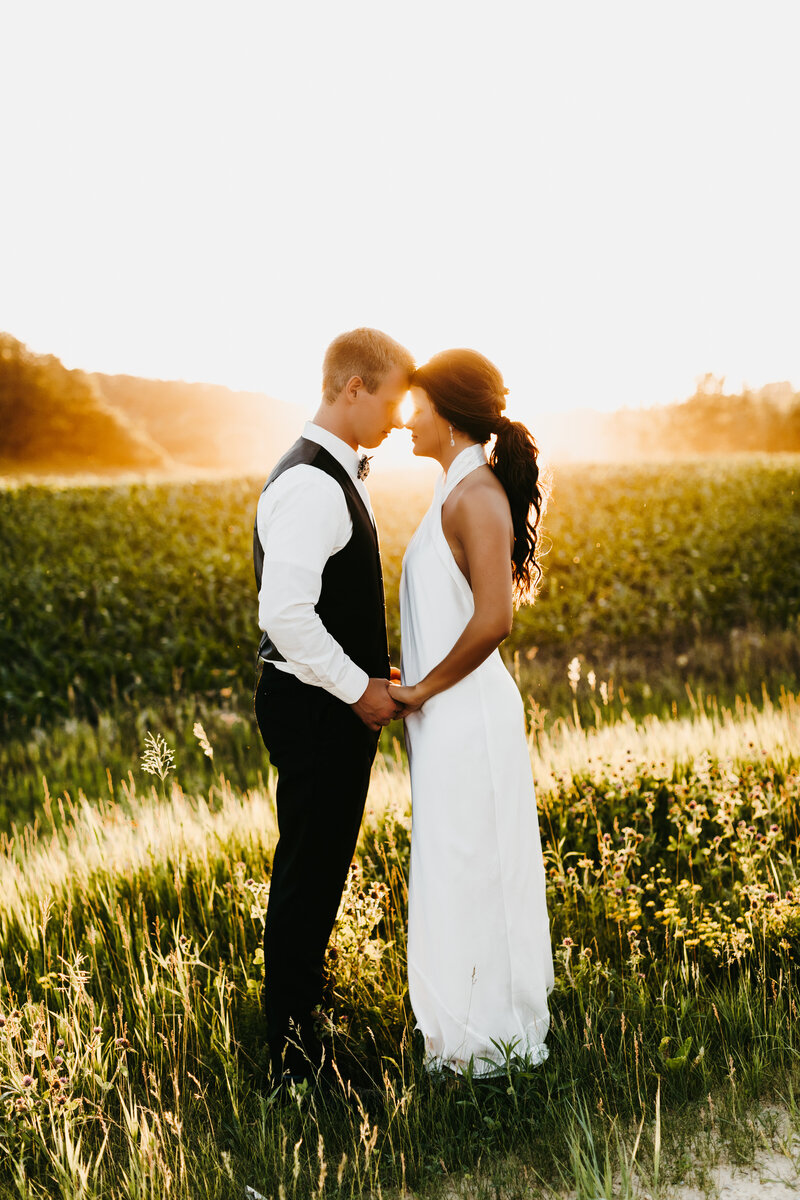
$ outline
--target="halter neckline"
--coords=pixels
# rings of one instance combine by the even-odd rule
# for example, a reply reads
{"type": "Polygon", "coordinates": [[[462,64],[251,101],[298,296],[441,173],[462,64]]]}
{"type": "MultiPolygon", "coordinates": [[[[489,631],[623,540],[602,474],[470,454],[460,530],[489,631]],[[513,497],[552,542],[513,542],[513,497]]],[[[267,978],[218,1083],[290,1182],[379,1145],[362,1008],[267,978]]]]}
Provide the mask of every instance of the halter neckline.
{"type": "Polygon", "coordinates": [[[441,481],[442,502],[443,502],[457,484],[476,468],[487,463],[484,447],[479,444],[470,444],[453,459],[447,472],[442,474],[441,481]]]}

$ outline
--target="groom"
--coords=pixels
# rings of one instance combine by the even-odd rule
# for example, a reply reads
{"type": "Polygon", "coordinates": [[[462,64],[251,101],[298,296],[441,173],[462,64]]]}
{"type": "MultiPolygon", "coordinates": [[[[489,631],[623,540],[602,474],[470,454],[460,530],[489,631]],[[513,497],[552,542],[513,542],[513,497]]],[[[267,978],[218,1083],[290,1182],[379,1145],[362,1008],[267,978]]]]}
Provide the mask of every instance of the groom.
{"type": "Polygon", "coordinates": [[[392,429],[402,426],[399,409],[415,365],[408,351],[381,331],[363,328],[338,336],[328,348],[323,365],[323,399],[315,418],[272,471],[259,499],[254,531],[254,560],[262,635],[257,658],[254,706],[261,735],[278,774],[277,799],[279,838],[275,851],[264,933],[265,978],[263,996],[274,1083],[312,1077],[323,1056],[312,1018],[323,997],[325,953],[357,841],[379,732],[399,711],[388,692],[389,666],[382,576],[377,535],[364,477],[369,465],[357,449],[377,447],[392,429]]]}

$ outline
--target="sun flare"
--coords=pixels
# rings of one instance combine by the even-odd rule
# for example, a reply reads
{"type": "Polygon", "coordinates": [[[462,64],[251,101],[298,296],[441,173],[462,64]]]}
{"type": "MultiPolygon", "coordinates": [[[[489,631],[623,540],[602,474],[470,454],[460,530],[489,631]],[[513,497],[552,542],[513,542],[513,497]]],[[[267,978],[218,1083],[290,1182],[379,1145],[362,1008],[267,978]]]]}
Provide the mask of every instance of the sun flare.
{"type": "Polygon", "coordinates": [[[400,416],[404,427],[406,427],[414,411],[414,404],[412,399],[410,393],[407,393],[400,406],[400,416]]]}

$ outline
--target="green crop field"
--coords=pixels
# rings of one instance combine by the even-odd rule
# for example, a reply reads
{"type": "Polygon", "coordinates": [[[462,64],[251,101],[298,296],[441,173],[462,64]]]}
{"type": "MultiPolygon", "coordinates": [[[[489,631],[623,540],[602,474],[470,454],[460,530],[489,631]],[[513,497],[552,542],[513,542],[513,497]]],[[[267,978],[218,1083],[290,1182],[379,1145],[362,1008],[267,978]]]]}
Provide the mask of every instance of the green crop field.
{"type": "MultiPolygon", "coordinates": [[[[238,481],[64,488],[30,487],[0,492],[0,518],[4,550],[0,573],[0,689],[6,730],[69,715],[91,715],[122,698],[140,701],[184,691],[199,694],[248,689],[257,634],[251,552],[252,522],[260,481],[238,481]]],[[[722,640],[734,649],[750,634],[785,632],[797,635],[800,612],[800,458],[778,461],[721,461],[654,467],[562,467],[557,470],[544,528],[544,583],[536,605],[519,611],[508,650],[547,656],[602,655],[630,646],[691,653],[700,639],[722,640]]],[[[397,591],[403,549],[428,501],[428,483],[400,481],[375,486],[375,504],[382,535],[393,656],[399,658],[397,591]]]]}
{"type": "MultiPolygon", "coordinates": [[[[63,488],[28,487],[0,492],[0,693],[2,697],[0,835],[0,1197],[239,1197],[246,1183],[268,1197],[570,1195],[583,1197],[653,1195],[683,1178],[710,1195],[719,1156],[746,1163],[764,1145],[798,1133],[797,963],[800,944],[800,459],[557,469],[546,523],[545,579],[537,605],[519,612],[505,654],[529,702],[531,757],[538,795],[556,965],[549,1061],[490,1081],[434,1079],[424,1073],[405,985],[405,921],[411,799],[399,725],[385,732],[353,875],[335,931],[336,998],[326,1034],[345,1075],[372,1088],[371,1099],[324,1100],[303,1092],[281,1107],[266,1088],[259,946],[275,835],[273,778],[250,713],[250,671],[256,634],[250,539],[259,480],[63,488]],[[146,732],[164,735],[176,761],[160,778],[142,772],[146,732]],[[211,758],[192,729],[199,720],[210,742],[211,758]]],[[[393,651],[399,654],[396,597],[403,546],[428,501],[428,483],[378,479],[373,488],[383,547],[393,651]]]]}
{"type": "MultiPolygon", "coordinates": [[[[65,722],[90,745],[100,740],[103,762],[117,771],[131,759],[146,723],[184,743],[191,786],[203,786],[203,758],[185,732],[200,718],[225,748],[232,779],[242,786],[256,783],[266,764],[253,740],[250,716],[252,664],[257,634],[251,547],[253,513],[261,480],[61,488],[29,487],[0,491],[0,519],[4,551],[0,567],[0,695],[2,703],[0,763],[9,773],[4,806],[36,804],[43,772],[56,787],[97,786],[96,758],[82,751],[72,759],[52,731],[65,722]]],[[[698,689],[731,704],[736,696],[795,687],[800,675],[800,458],[790,457],[640,466],[557,468],[544,528],[544,582],[536,605],[519,611],[503,653],[543,720],[573,714],[576,703],[583,721],[595,719],[598,708],[634,713],[685,711],[698,689]],[[575,694],[568,683],[567,664],[578,655],[583,677],[575,694]]],[[[393,660],[400,656],[397,596],[403,550],[430,497],[429,480],[377,477],[372,489],[381,533],[393,660]]]]}

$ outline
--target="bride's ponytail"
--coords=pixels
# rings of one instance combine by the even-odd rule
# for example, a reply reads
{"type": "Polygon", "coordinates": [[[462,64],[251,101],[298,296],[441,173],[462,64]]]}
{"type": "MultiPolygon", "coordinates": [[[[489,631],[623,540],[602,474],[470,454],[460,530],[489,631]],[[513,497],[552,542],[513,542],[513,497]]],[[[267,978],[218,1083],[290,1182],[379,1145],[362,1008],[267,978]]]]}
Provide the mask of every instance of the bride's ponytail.
{"type": "Polygon", "coordinates": [[[410,385],[418,386],[427,393],[438,412],[455,427],[484,446],[495,433],[496,440],[489,456],[489,464],[506,491],[511,509],[514,537],[512,564],[515,603],[532,602],[539,587],[542,571],[538,559],[540,526],[547,496],[539,480],[538,450],[534,438],[524,424],[509,420],[504,414],[506,390],[500,371],[486,358],[473,350],[456,349],[440,352],[416,371],[410,385]]]}
{"type": "Polygon", "coordinates": [[[515,599],[518,604],[533,601],[542,578],[542,569],[538,559],[540,526],[546,501],[546,494],[539,480],[538,449],[533,436],[523,423],[512,421],[502,414],[495,423],[496,440],[489,457],[489,464],[506,491],[511,509],[514,537],[512,560],[515,599]]]}

